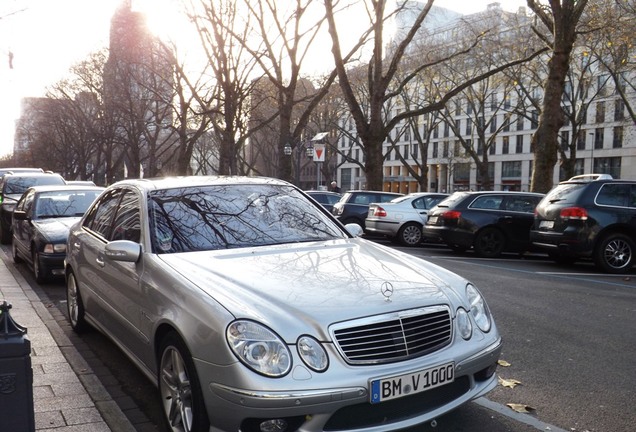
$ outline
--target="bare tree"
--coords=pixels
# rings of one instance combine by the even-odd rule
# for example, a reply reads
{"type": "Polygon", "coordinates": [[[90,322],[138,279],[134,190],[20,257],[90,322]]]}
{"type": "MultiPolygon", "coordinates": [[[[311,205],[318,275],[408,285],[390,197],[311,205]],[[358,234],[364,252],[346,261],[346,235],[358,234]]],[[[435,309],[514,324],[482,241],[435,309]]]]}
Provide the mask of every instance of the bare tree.
{"type": "Polygon", "coordinates": [[[367,189],[382,189],[383,169],[383,153],[382,144],[392,129],[403,120],[443,109],[448,101],[463,90],[488,77],[496,74],[511,66],[525,62],[537,55],[541,51],[525,45],[521,56],[508,61],[501,60],[499,65],[483,73],[477,73],[465,82],[449,87],[440,98],[425,105],[402,111],[390,118],[383,118],[385,104],[400,93],[402,89],[425,70],[460,56],[468,54],[484,37],[486,33],[476,32],[471,41],[465,42],[460,41],[445,51],[418,52],[420,60],[409,73],[405,73],[401,79],[396,80],[398,70],[410,44],[420,29],[433,4],[433,0],[427,1],[401,39],[397,40],[390,52],[385,52],[384,34],[386,21],[409,5],[409,2],[400,2],[396,10],[387,10],[387,0],[369,0],[360,2],[366,7],[370,26],[360,40],[370,43],[370,60],[367,66],[366,101],[359,98],[350,79],[351,71],[347,69],[342,52],[339,28],[336,22],[335,11],[338,0],[325,0],[325,7],[329,30],[332,40],[332,51],[343,96],[351,111],[366,159],[365,170],[367,177],[367,189]],[[365,34],[371,34],[371,38],[367,39],[365,34]]]}
{"type": "Polygon", "coordinates": [[[543,102],[537,130],[532,138],[532,147],[534,154],[534,167],[531,183],[531,191],[547,193],[553,186],[553,170],[557,162],[559,145],[559,131],[565,122],[561,107],[561,102],[565,87],[565,83],[570,65],[570,58],[578,33],[579,22],[587,5],[588,0],[549,0],[548,4],[543,4],[536,0],[527,0],[528,7],[535,13],[537,18],[543,25],[543,31],[537,26],[532,26],[536,33],[550,49],[551,55],[548,65],[548,73],[544,83],[543,102]]]}

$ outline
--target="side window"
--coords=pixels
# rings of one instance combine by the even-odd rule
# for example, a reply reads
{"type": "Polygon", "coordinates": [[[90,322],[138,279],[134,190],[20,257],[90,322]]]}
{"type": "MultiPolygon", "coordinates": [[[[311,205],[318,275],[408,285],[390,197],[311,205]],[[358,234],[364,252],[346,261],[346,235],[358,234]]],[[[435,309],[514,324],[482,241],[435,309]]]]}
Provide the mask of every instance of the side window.
{"type": "Polygon", "coordinates": [[[505,202],[504,206],[505,210],[510,211],[528,213],[533,213],[537,203],[538,203],[538,198],[529,196],[514,196],[508,198],[505,202]]]}
{"type": "Polygon", "coordinates": [[[365,194],[359,194],[357,195],[356,195],[354,200],[354,204],[368,204],[370,203],[370,199],[369,195],[365,194]]]}
{"type": "Polygon", "coordinates": [[[481,196],[476,199],[470,206],[471,208],[484,209],[499,209],[502,201],[502,196],[487,195],[485,196],[481,196]]]}
{"type": "Polygon", "coordinates": [[[596,203],[600,205],[616,206],[627,207],[631,188],[631,185],[627,184],[604,184],[601,188],[596,198],[596,203]]]}
{"type": "Polygon", "coordinates": [[[383,202],[382,203],[391,201],[392,200],[397,197],[394,195],[380,195],[379,200],[379,202],[383,202]]]}
{"type": "Polygon", "coordinates": [[[27,212],[31,206],[31,205],[33,201],[33,191],[30,191],[29,193],[22,198],[21,198],[17,204],[15,209],[19,211],[23,211],[27,212]]]}
{"type": "Polygon", "coordinates": [[[140,242],[140,205],[138,197],[132,191],[126,191],[121,201],[114,220],[113,227],[109,240],[129,240],[135,242],[140,242]]]}
{"type": "Polygon", "coordinates": [[[102,197],[90,210],[83,223],[84,227],[100,235],[105,239],[109,239],[111,224],[121,196],[121,190],[113,190],[102,197]]]}

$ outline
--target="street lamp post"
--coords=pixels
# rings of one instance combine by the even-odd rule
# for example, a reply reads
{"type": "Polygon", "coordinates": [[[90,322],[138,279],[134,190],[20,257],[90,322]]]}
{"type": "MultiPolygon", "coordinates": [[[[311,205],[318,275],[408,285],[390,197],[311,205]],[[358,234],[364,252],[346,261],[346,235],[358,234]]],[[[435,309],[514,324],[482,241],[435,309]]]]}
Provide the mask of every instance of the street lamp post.
{"type": "Polygon", "coordinates": [[[594,174],[594,157],[595,139],[595,135],[593,132],[589,132],[589,134],[592,138],[591,147],[591,160],[590,173],[593,174],[594,174]]]}

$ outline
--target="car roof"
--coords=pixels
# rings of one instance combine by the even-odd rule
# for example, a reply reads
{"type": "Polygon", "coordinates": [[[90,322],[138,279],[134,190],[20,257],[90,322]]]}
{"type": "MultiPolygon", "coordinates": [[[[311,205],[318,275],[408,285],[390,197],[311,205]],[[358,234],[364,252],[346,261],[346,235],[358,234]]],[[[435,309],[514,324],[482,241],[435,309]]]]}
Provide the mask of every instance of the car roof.
{"type": "Polygon", "coordinates": [[[7,179],[12,178],[18,178],[27,177],[31,178],[36,177],[40,177],[57,176],[62,177],[61,175],[57,173],[45,172],[40,172],[36,171],[32,172],[24,172],[20,171],[22,172],[6,173],[2,177],[7,179]]]}
{"type": "Polygon", "coordinates": [[[101,191],[106,188],[98,186],[82,185],[38,185],[36,186],[32,186],[27,190],[33,190],[39,193],[42,192],[71,191],[93,191],[97,190],[101,191]]]}
{"type": "Polygon", "coordinates": [[[262,177],[232,176],[183,176],[181,177],[169,177],[155,178],[133,179],[122,180],[111,185],[109,188],[125,186],[135,187],[141,190],[147,191],[188,187],[208,186],[217,185],[233,185],[242,184],[263,185],[292,186],[291,184],[282,180],[272,178],[262,177]]]}
{"type": "Polygon", "coordinates": [[[542,196],[545,194],[533,192],[509,191],[461,191],[455,193],[461,193],[474,196],[477,195],[512,195],[510,196],[519,195],[542,196]]]}

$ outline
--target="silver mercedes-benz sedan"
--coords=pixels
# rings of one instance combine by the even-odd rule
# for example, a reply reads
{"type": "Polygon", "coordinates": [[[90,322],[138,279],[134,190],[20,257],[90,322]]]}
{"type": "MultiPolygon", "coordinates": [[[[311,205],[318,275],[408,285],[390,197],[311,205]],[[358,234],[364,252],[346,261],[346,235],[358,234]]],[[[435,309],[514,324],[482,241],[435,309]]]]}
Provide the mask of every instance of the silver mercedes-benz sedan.
{"type": "Polygon", "coordinates": [[[109,187],[70,231],[65,265],[69,315],[72,327],[79,332],[89,324],[110,337],[157,386],[170,431],[354,431],[384,432],[425,423],[491,390],[496,384],[495,372],[502,342],[483,296],[472,283],[440,267],[358,237],[363,231],[356,225],[344,227],[294,186],[275,179],[231,177],[185,177],[119,182],[109,187]]]}

